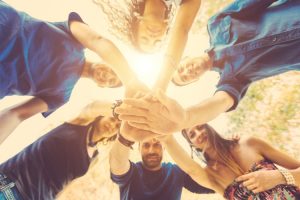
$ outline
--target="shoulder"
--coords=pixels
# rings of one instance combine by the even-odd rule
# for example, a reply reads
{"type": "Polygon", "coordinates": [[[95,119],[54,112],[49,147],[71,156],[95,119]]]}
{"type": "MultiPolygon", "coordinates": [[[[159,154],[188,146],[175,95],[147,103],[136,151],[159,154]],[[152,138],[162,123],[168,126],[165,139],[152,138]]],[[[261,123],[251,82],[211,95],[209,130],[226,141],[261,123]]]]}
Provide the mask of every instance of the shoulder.
{"type": "Polygon", "coordinates": [[[240,145],[245,146],[256,149],[257,150],[259,150],[267,146],[269,146],[267,142],[257,137],[253,136],[248,136],[250,137],[245,137],[241,138],[241,140],[239,142],[240,145]]]}

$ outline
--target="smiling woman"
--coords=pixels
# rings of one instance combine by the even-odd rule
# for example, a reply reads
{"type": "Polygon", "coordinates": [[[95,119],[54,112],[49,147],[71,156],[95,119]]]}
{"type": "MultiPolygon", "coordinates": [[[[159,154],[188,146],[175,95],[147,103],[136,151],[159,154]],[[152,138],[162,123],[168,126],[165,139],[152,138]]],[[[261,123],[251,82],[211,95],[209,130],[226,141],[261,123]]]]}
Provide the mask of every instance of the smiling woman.
{"type": "Polygon", "coordinates": [[[180,60],[184,50],[188,37],[189,31],[200,7],[200,0],[127,0],[121,2],[117,0],[109,1],[108,0],[104,1],[94,0],[95,3],[101,7],[111,25],[112,32],[123,41],[128,42],[139,51],[145,53],[156,53],[162,46],[161,44],[167,41],[166,36],[170,38],[168,42],[167,47],[162,65],[162,70],[155,84],[154,88],[160,88],[165,91],[180,60]],[[176,13],[175,20],[172,19],[176,13]]]}

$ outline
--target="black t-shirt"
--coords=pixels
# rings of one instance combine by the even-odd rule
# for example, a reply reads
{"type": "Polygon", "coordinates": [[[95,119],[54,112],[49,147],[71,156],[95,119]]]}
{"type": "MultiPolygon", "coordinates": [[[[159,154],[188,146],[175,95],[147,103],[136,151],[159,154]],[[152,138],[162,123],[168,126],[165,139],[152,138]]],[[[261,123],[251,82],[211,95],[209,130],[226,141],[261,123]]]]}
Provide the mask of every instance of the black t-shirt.
{"type": "Polygon", "coordinates": [[[46,200],[55,199],[55,197],[63,188],[63,186],[74,179],[83,175],[87,172],[90,163],[90,159],[87,152],[86,142],[86,138],[88,130],[88,126],[81,126],[65,123],[52,130],[27,147],[22,151],[7,161],[0,165],[0,172],[2,172],[12,179],[16,184],[20,192],[25,200],[46,200]]]}

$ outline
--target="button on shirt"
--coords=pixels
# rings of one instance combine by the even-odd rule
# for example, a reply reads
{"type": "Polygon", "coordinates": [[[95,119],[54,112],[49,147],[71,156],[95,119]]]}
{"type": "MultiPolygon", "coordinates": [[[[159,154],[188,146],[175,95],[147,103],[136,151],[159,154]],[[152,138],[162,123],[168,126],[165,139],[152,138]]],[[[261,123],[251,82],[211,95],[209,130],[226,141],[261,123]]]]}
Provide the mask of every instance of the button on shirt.
{"type": "Polygon", "coordinates": [[[300,0],[294,0],[278,1],[272,0],[237,0],[211,18],[208,23],[208,30],[210,38],[210,48],[207,52],[213,61],[213,69],[221,73],[220,81],[217,86],[217,91],[224,91],[231,95],[234,100],[234,104],[229,110],[235,109],[241,99],[245,94],[250,84],[255,81],[292,70],[300,70],[300,0]]]}

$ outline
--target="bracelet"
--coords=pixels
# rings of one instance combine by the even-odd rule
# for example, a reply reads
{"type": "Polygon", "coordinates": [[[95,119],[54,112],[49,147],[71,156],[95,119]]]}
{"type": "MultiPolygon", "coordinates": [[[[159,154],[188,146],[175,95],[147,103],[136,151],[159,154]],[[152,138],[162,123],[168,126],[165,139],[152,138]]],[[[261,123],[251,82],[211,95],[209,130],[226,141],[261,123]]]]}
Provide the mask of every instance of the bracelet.
{"type": "Polygon", "coordinates": [[[282,175],[285,179],[287,184],[290,185],[296,185],[296,183],[294,177],[287,169],[281,168],[277,170],[282,174],[282,175]]]}
{"type": "Polygon", "coordinates": [[[125,146],[130,148],[133,149],[132,145],[136,142],[134,142],[129,140],[125,138],[119,133],[118,134],[118,141],[125,146]]]}
{"type": "Polygon", "coordinates": [[[116,100],[115,104],[114,102],[111,108],[112,109],[112,113],[113,117],[119,120],[121,120],[119,118],[119,114],[116,113],[115,110],[117,107],[122,106],[120,105],[124,102],[121,100],[116,100]]]}
{"type": "Polygon", "coordinates": [[[177,66],[175,61],[173,57],[174,56],[168,55],[170,54],[165,54],[165,60],[166,58],[171,65],[173,69],[174,68],[176,70],[177,70],[177,66]]]}

